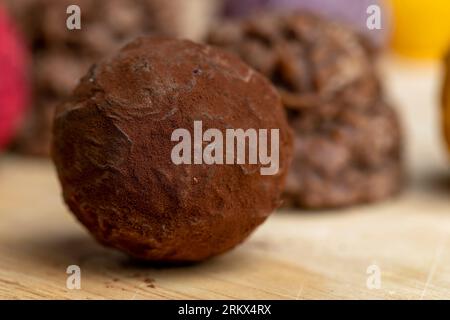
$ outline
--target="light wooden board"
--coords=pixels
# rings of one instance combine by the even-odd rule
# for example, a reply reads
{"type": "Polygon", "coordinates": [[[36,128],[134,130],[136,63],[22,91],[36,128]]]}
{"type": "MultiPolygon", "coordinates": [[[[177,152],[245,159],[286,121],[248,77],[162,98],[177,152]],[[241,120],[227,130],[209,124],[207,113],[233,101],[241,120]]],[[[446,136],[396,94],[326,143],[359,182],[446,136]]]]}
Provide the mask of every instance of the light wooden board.
{"type": "Polygon", "coordinates": [[[406,151],[410,179],[404,194],[388,202],[336,211],[312,212],[277,212],[242,245],[232,252],[200,264],[186,267],[160,268],[134,263],[122,254],[96,244],[64,207],[52,165],[46,160],[24,159],[8,155],[0,158],[0,297],[9,299],[22,298],[102,299],[107,298],[134,299],[164,299],[195,298],[218,299],[238,298],[249,299],[363,299],[393,299],[450,298],[450,177],[438,125],[437,90],[440,76],[439,65],[418,66],[389,59],[382,66],[382,75],[392,101],[396,104],[403,118],[408,147],[406,151]],[[66,289],[66,267],[73,264],[81,267],[81,290],[66,289]],[[367,267],[374,264],[381,269],[381,289],[367,289],[367,267]]]}

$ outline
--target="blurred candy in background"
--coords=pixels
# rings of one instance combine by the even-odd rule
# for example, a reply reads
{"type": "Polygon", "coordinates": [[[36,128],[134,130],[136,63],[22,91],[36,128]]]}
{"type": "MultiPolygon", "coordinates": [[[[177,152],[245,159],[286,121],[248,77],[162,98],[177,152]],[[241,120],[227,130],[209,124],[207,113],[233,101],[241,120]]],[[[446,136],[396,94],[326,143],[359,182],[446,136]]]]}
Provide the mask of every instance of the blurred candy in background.
{"type": "Polygon", "coordinates": [[[367,48],[365,41],[341,24],[312,14],[295,12],[282,14],[261,13],[241,20],[222,24],[212,31],[208,41],[213,44],[234,52],[250,65],[268,77],[279,90],[294,136],[294,156],[286,184],[285,203],[295,207],[323,209],[333,207],[343,207],[362,203],[380,201],[398,193],[403,184],[402,135],[396,112],[386,101],[374,64],[375,52],[367,48]]]}
{"type": "Polygon", "coordinates": [[[415,58],[441,58],[446,50],[450,45],[450,1],[446,0],[435,0],[431,1],[413,0],[389,0],[392,6],[394,19],[394,29],[392,43],[394,50],[403,55],[415,58]]]}
{"type": "Polygon", "coordinates": [[[444,129],[444,134],[446,141],[449,153],[450,153],[450,51],[449,51],[446,58],[445,63],[445,77],[443,89],[442,94],[442,113],[444,129]]]}
{"type": "Polygon", "coordinates": [[[225,0],[224,9],[225,15],[232,17],[240,17],[254,13],[258,11],[281,11],[304,10],[325,16],[327,18],[345,23],[352,27],[357,31],[366,35],[372,40],[374,44],[379,46],[386,43],[389,35],[389,13],[383,1],[377,0],[282,0],[225,0]],[[370,5],[377,5],[382,9],[381,30],[369,30],[367,27],[367,19],[369,16],[367,10],[370,5]]]}
{"type": "Polygon", "coordinates": [[[23,45],[17,31],[13,25],[4,8],[0,7],[0,150],[4,148],[10,141],[18,127],[23,116],[27,101],[27,88],[25,64],[26,56],[23,45]]]}

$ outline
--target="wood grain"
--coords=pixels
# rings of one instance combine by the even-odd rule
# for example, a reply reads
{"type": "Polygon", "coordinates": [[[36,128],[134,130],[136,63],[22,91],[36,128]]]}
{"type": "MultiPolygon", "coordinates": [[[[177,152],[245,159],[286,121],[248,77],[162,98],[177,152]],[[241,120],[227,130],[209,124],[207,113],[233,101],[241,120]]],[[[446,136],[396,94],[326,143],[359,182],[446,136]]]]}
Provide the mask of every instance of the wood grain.
{"type": "Polygon", "coordinates": [[[419,66],[398,62],[390,57],[382,66],[382,74],[388,94],[402,115],[408,146],[406,150],[409,178],[405,192],[397,198],[383,203],[336,211],[306,212],[277,212],[245,243],[232,252],[203,263],[189,266],[168,268],[136,263],[120,253],[97,245],[68,212],[61,200],[60,191],[52,165],[46,160],[26,159],[8,155],[0,157],[0,298],[12,299],[177,299],[184,298],[229,299],[233,298],[252,299],[419,299],[450,298],[450,190],[449,167],[442,148],[438,120],[437,92],[440,76],[440,67],[434,64],[419,66]],[[73,264],[80,265],[82,274],[81,290],[66,289],[66,267],[73,264]],[[368,289],[366,268],[375,263],[381,270],[381,289],[368,289]]]}

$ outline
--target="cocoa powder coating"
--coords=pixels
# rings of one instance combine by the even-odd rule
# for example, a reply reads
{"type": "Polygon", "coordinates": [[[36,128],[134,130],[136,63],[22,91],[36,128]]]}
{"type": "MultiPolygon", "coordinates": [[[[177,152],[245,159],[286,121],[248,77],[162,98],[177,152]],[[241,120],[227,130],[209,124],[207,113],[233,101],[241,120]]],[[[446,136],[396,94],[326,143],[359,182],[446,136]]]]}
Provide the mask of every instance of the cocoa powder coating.
{"type": "Polygon", "coordinates": [[[209,37],[209,43],[237,53],[245,61],[268,77],[279,90],[287,113],[289,122],[294,131],[294,160],[288,177],[285,195],[286,203],[297,207],[318,208],[342,207],[362,203],[377,201],[394,195],[401,189],[403,173],[402,166],[402,142],[400,126],[395,111],[385,102],[374,65],[375,54],[362,38],[357,36],[344,26],[308,13],[298,12],[286,15],[265,14],[222,24],[212,31],[209,37]]]}
{"type": "Polygon", "coordinates": [[[90,72],[82,79],[69,100],[58,108],[54,124],[53,157],[62,186],[64,199],[74,214],[101,243],[121,250],[140,259],[168,262],[197,261],[225,252],[243,241],[279,204],[292,152],[292,138],[278,94],[266,79],[233,55],[218,49],[188,41],[143,37],[130,43],[114,56],[91,68],[90,72]],[[185,128],[192,132],[195,120],[202,120],[204,129],[215,128],[224,131],[228,128],[280,129],[280,169],[277,175],[265,176],[259,173],[260,165],[172,164],[171,151],[176,142],[171,142],[171,133],[178,128],[185,128]]]}

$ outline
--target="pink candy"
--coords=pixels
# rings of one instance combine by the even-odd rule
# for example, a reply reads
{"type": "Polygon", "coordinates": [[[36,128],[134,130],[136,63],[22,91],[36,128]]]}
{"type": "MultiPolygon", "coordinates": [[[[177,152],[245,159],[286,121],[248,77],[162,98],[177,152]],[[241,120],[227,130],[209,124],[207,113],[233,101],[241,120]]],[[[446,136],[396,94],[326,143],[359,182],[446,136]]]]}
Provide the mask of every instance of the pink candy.
{"type": "Polygon", "coordinates": [[[26,72],[26,56],[24,46],[19,37],[17,31],[13,25],[5,10],[0,7],[0,149],[2,149],[10,142],[19,126],[23,117],[28,100],[28,88],[26,72]]]}

